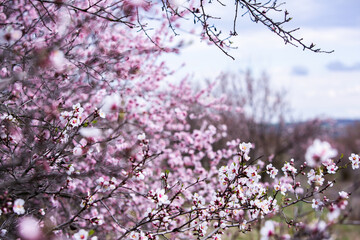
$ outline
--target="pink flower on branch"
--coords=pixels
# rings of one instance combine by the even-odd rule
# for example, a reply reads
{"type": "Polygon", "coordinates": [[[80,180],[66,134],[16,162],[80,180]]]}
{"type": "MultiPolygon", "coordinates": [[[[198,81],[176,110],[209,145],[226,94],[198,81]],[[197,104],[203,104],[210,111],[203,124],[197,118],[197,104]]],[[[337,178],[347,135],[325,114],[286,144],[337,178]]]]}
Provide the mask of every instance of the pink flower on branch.
{"type": "Polygon", "coordinates": [[[309,167],[317,167],[321,166],[322,163],[336,156],[337,154],[337,150],[332,148],[330,144],[328,142],[319,140],[320,139],[315,139],[312,145],[309,146],[306,152],[305,156],[306,162],[309,167]]]}

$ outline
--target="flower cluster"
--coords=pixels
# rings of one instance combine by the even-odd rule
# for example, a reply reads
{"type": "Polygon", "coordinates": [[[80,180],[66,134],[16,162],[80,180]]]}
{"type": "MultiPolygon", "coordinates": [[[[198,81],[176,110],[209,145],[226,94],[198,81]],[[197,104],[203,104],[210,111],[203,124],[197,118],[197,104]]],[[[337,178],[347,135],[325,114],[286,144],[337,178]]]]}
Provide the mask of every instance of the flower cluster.
{"type": "Polygon", "coordinates": [[[97,185],[95,191],[101,192],[105,192],[110,190],[114,190],[116,188],[117,182],[117,181],[115,177],[113,177],[109,180],[108,181],[103,178],[104,177],[101,177],[96,180],[97,185]]]}
{"type": "Polygon", "coordinates": [[[316,186],[322,186],[324,182],[325,179],[323,178],[323,174],[321,170],[317,171],[319,172],[317,174],[314,169],[311,169],[307,175],[308,179],[308,183],[311,185],[314,184],[316,186]]]}
{"type": "Polygon", "coordinates": [[[268,164],[266,167],[266,171],[268,175],[269,174],[272,179],[273,177],[273,180],[278,173],[278,169],[275,168],[272,164],[268,164]]]}
{"type": "Polygon", "coordinates": [[[360,165],[359,166],[360,162],[360,159],[358,154],[352,153],[350,157],[349,158],[350,161],[352,165],[352,169],[358,169],[360,165]]]}
{"type": "Polygon", "coordinates": [[[84,110],[81,106],[80,103],[78,103],[72,106],[73,111],[65,111],[61,112],[60,116],[60,120],[64,122],[66,125],[68,129],[69,129],[80,126],[82,122],[83,114],[84,110]]]}
{"type": "Polygon", "coordinates": [[[285,164],[282,168],[281,170],[284,172],[285,176],[291,176],[297,173],[297,169],[293,166],[294,162],[294,161],[292,158],[290,163],[285,163],[285,164]]]}
{"type": "Polygon", "coordinates": [[[89,193],[91,192],[88,192],[86,197],[81,201],[80,206],[82,208],[87,207],[85,206],[89,206],[93,204],[95,199],[94,200],[94,196],[89,193]]]}
{"type": "Polygon", "coordinates": [[[328,159],[324,161],[323,160],[322,165],[326,167],[327,173],[331,174],[335,174],[338,169],[338,167],[335,162],[331,159],[328,159]]]}
{"type": "Polygon", "coordinates": [[[251,148],[253,147],[251,143],[246,143],[244,142],[239,145],[240,151],[244,154],[244,158],[247,162],[250,158],[248,155],[250,151],[251,148]]]}
{"type": "MultiPolygon", "coordinates": [[[[212,98],[213,85],[194,91],[187,79],[177,83],[168,83],[169,71],[161,58],[165,52],[177,52],[182,43],[174,44],[169,27],[177,27],[177,21],[186,18],[186,12],[202,22],[200,1],[146,1],[142,0],[106,1],[4,1],[0,4],[1,34],[0,49],[0,146],[1,172],[0,191],[1,239],[150,239],[221,239],[229,228],[238,228],[243,234],[265,221],[265,228],[259,232],[264,239],[274,236],[280,238],[287,236],[277,231],[283,228],[282,223],[306,233],[327,233],[326,228],[340,220],[341,213],[348,208],[348,193],[342,191],[334,200],[326,197],[333,184],[332,179],[350,163],[343,164],[343,159],[335,159],[336,151],[326,142],[315,140],[306,153],[306,163],[301,168],[293,159],[284,164],[276,156],[271,163],[267,163],[268,156],[260,157],[253,151],[255,144],[237,139],[228,139],[228,127],[221,122],[223,110],[236,110],[227,105],[224,98],[212,98]],[[315,206],[328,222],[308,223],[302,212],[294,220],[284,212],[287,207],[297,207],[300,203],[315,206]],[[146,20],[150,15],[151,21],[162,21],[149,33],[146,20]],[[268,221],[274,217],[282,221],[278,223],[268,221]],[[136,28],[145,35],[130,30],[136,28]]],[[[353,169],[359,168],[359,156],[353,153],[350,158],[353,169]]],[[[205,31],[213,28],[204,22],[205,31]]]]}
{"type": "Polygon", "coordinates": [[[168,197],[165,192],[165,189],[157,189],[154,194],[151,190],[148,194],[148,197],[152,199],[156,204],[157,202],[157,206],[160,206],[169,204],[171,202],[168,199],[168,197]]]}

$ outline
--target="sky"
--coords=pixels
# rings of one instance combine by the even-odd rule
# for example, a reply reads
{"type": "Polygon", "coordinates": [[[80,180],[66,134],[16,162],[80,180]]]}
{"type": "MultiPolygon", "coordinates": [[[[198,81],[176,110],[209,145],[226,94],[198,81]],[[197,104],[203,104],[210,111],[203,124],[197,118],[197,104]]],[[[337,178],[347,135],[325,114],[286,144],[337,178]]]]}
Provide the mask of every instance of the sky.
{"type": "MultiPolygon", "coordinates": [[[[230,51],[235,60],[230,59],[214,46],[210,46],[196,38],[192,38],[192,44],[181,50],[181,54],[177,55],[165,56],[169,66],[175,69],[184,63],[186,65],[177,74],[192,74],[195,81],[206,78],[214,78],[222,72],[230,72],[244,74],[249,68],[255,77],[259,77],[266,71],[274,88],[284,88],[287,92],[287,99],[292,109],[292,115],[298,120],[304,120],[317,117],[324,118],[341,118],[360,119],[360,1],[356,0],[345,1],[341,0],[288,0],[284,6],[293,18],[284,28],[290,29],[300,27],[295,36],[304,38],[304,42],[309,44],[313,42],[323,50],[335,50],[330,54],[303,51],[301,47],[297,48],[289,45],[285,45],[283,40],[274,34],[262,25],[251,22],[247,16],[240,17],[237,23],[238,36],[232,39],[237,48],[230,51]]],[[[229,3],[227,7],[216,7],[215,12],[223,17],[216,26],[225,29],[230,29],[233,15],[232,5],[234,1],[224,1],[229,3]]],[[[180,32],[180,37],[185,35],[180,32]]]]}

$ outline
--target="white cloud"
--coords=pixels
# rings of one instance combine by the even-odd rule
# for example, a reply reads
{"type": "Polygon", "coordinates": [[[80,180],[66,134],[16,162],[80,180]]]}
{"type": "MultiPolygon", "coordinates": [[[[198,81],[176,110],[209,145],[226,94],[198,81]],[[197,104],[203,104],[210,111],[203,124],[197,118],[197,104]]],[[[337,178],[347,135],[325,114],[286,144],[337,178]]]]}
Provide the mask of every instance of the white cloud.
{"type": "MultiPolygon", "coordinates": [[[[240,18],[238,36],[232,40],[238,48],[229,52],[237,59],[234,61],[227,57],[218,49],[214,46],[209,46],[203,42],[195,41],[193,45],[183,50],[180,55],[171,57],[170,64],[180,64],[185,61],[186,66],[183,70],[184,75],[195,71],[196,79],[217,76],[220,71],[231,71],[235,73],[242,72],[249,68],[258,76],[264,71],[268,73],[274,86],[279,87],[283,86],[289,90],[289,96],[292,106],[298,113],[307,118],[322,115],[337,117],[350,117],[355,116],[360,118],[360,110],[355,111],[354,103],[360,102],[360,87],[359,83],[360,75],[358,71],[337,72],[331,71],[326,67],[328,63],[337,61],[350,68],[360,61],[360,56],[355,53],[360,52],[360,20],[346,26],[341,18],[342,24],[329,25],[325,22],[329,16],[344,17],[345,13],[340,12],[336,15],[340,1],[336,0],[332,3],[324,0],[315,1],[309,0],[287,2],[286,8],[293,14],[295,24],[307,23],[295,35],[304,38],[304,42],[308,44],[313,42],[323,50],[336,50],[331,54],[319,54],[289,46],[285,46],[283,40],[259,24],[255,24],[244,18],[240,18]],[[294,66],[304,68],[308,74],[305,76],[293,75],[294,66]],[[318,25],[315,21],[320,21],[318,25]]],[[[358,7],[360,2],[355,4],[353,0],[346,7],[351,3],[358,7]]],[[[348,18],[356,18],[353,14],[348,18]]]]}

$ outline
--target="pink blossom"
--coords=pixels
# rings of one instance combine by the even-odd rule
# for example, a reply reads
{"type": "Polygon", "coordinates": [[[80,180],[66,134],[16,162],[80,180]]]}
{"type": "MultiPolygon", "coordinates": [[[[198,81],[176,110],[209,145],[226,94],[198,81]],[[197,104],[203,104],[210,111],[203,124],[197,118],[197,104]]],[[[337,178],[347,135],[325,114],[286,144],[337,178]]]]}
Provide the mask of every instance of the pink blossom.
{"type": "Polygon", "coordinates": [[[271,239],[269,238],[275,235],[275,225],[273,221],[269,220],[267,221],[266,221],[264,226],[261,228],[260,232],[261,236],[261,240],[266,240],[271,239]]]}
{"type": "Polygon", "coordinates": [[[113,94],[108,96],[107,96],[104,98],[102,107],[100,108],[101,112],[105,113],[106,114],[112,113],[116,111],[119,111],[119,109],[121,105],[121,97],[117,94],[113,94]]]}
{"type": "Polygon", "coordinates": [[[275,167],[274,168],[272,164],[269,164],[266,166],[267,174],[271,175],[269,176],[274,179],[278,172],[278,171],[275,167]]]}
{"type": "Polygon", "coordinates": [[[343,199],[348,199],[349,198],[349,194],[348,193],[344,191],[340,191],[339,194],[339,196],[343,199]]]}
{"type": "Polygon", "coordinates": [[[59,71],[63,71],[66,66],[68,63],[63,52],[59,50],[55,50],[51,52],[49,58],[51,63],[55,69],[59,71]]]}
{"type": "Polygon", "coordinates": [[[168,200],[168,196],[165,193],[165,189],[157,189],[156,192],[156,194],[158,202],[159,205],[168,204],[171,202],[168,200]]]}
{"type": "Polygon", "coordinates": [[[297,173],[297,169],[289,163],[285,163],[283,167],[282,168],[283,173],[284,171],[285,176],[289,176],[289,174],[292,175],[297,173]]]}
{"type": "Polygon", "coordinates": [[[77,146],[73,149],[73,153],[75,156],[79,156],[83,154],[83,151],[81,146],[77,146]]]}
{"type": "Polygon", "coordinates": [[[316,209],[314,210],[319,210],[323,203],[318,199],[313,199],[312,202],[312,208],[316,209]]]}
{"type": "Polygon", "coordinates": [[[305,156],[307,164],[310,167],[317,167],[327,160],[336,156],[337,154],[337,150],[332,148],[330,144],[328,142],[319,140],[320,139],[315,139],[312,145],[309,146],[306,152],[305,156]]]}
{"type": "Polygon", "coordinates": [[[19,234],[22,238],[22,239],[31,240],[36,240],[40,238],[42,234],[41,231],[41,229],[39,225],[39,221],[36,219],[32,217],[24,217],[20,219],[20,222],[18,226],[18,230],[19,234]]]}

